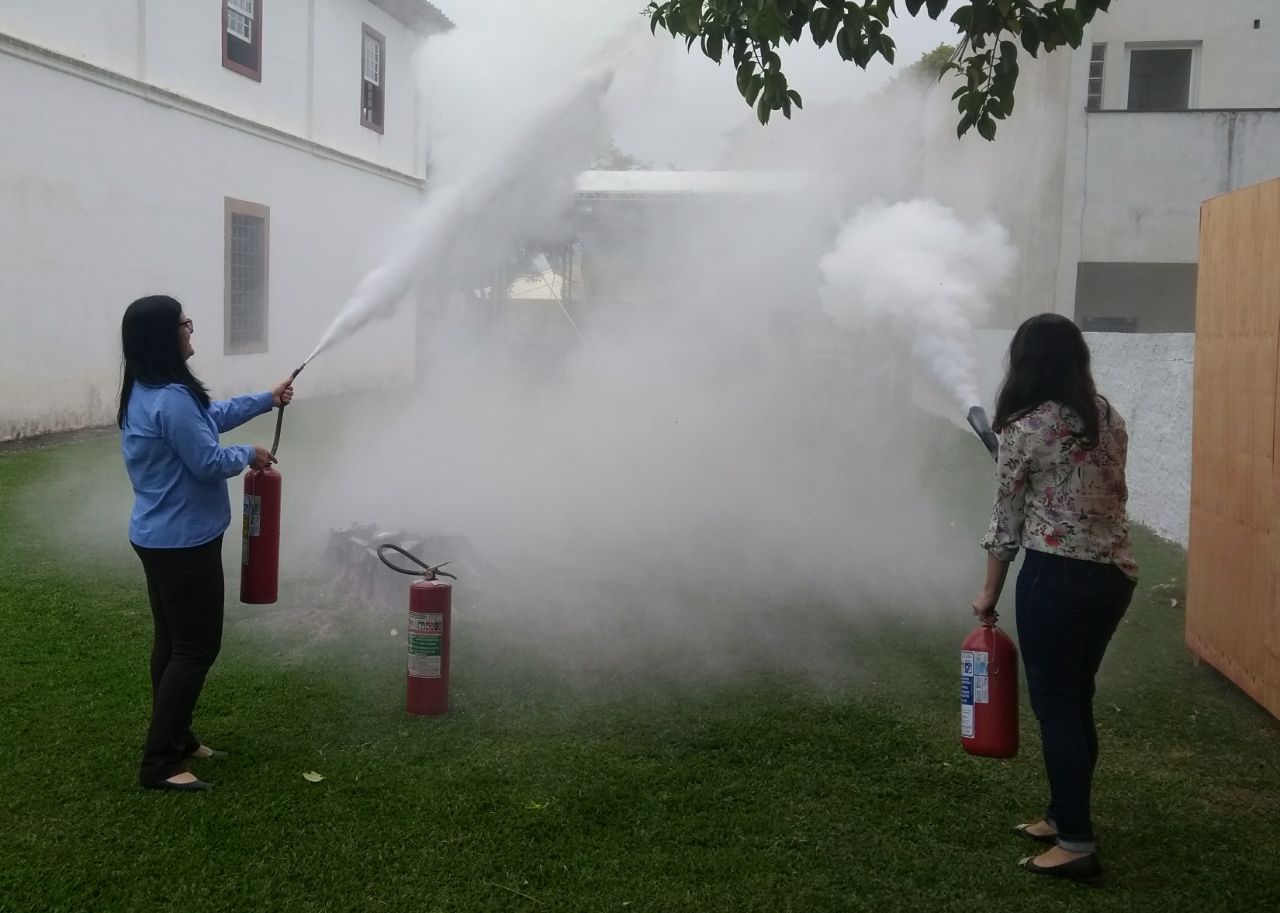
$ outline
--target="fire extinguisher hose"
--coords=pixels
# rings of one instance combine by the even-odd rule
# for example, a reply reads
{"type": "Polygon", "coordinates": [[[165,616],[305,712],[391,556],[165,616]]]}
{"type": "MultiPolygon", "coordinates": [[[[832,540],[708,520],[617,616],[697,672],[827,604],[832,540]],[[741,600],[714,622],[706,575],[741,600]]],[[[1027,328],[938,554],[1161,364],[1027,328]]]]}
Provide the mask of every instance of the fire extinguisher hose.
{"type": "Polygon", "coordinates": [[[441,570],[448,562],[444,562],[435,566],[429,565],[399,546],[389,543],[378,546],[377,554],[382,563],[393,571],[412,576],[434,580],[438,577],[447,577],[454,580],[458,579],[456,575],[441,570]],[[394,563],[385,556],[384,551],[393,551],[406,558],[418,567],[415,568],[405,568],[394,563]]]}
{"type": "MultiPolygon", "coordinates": [[[[279,444],[281,434],[283,417],[285,407],[283,404],[279,406],[273,441],[270,452],[272,457],[275,457],[279,444]]],[[[305,362],[293,371],[290,376],[290,383],[294,380],[306,366],[305,362]]]]}

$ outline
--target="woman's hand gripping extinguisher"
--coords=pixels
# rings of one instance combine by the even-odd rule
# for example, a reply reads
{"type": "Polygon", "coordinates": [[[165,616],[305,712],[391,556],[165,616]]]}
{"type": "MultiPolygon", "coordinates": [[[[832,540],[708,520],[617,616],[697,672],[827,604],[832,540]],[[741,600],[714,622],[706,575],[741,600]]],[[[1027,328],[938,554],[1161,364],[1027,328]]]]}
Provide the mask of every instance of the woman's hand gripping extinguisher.
{"type": "MultiPolygon", "coordinates": [[[[268,466],[261,469],[253,469],[245,474],[244,483],[240,601],[247,604],[274,604],[278,597],[278,585],[282,476],[276,469],[268,466]]],[[[279,407],[271,454],[274,458],[279,445],[285,404],[281,403],[279,407]]],[[[294,380],[304,367],[305,363],[291,374],[290,381],[294,380]]]]}
{"type": "Polygon", "coordinates": [[[1000,758],[1010,758],[1016,755],[1019,745],[1018,722],[1018,653],[1013,640],[996,626],[997,616],[993,610],[989,618],[969,635],[962,644],[961,659],[961,742],[965,751],[973,755],[1000,758]]]}
{"type": "Polygon", "coordinates": [[[406,683],[406,709],[409,714],[435,716],[447,714],[451,623],[451,584],[441,578],[458,579],[454,574],[440,570],[447,562],[434,566],[428,565],[401,547],[391,544],[383,544],[377,548],[378,557],[387,567],[400,573],[420,578],[411,585],[409,597],[407,678],[406,683]],[[405,568],[392,563],[386,556],[386,551],[394,551],[414,563],[416,568],[405,568]]]}

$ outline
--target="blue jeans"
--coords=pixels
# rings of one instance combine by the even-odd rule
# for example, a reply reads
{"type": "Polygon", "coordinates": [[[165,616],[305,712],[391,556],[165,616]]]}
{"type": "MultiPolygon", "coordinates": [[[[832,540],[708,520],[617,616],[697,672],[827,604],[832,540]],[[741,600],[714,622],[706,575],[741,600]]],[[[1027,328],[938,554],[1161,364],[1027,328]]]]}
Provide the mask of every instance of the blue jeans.
{"type": "Polygon", "coordinates": [[[1045,818],[1058,830],[1060,847],[1079,852],[1094,852],[1095,846],[1090,811],[1091,785],[1098,757],[1098,737],[1093,715],[1095,678],[1107,647],[1132,598],[1136,584],[1113,565],[1052,555],[1028,549],[1017,581],[1016,606],[1019,645],[1023,657],[1031,705],[1040,726],[1044,759],[1050,788],[1050,801],[1045,818]]]}

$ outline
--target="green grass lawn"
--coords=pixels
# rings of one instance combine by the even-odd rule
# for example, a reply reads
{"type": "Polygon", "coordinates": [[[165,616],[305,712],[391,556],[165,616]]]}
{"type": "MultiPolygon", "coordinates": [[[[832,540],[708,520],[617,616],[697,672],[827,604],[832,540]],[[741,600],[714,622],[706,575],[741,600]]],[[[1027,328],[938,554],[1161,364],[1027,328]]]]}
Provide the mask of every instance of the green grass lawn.
{"type": "Polygon", "coordinates": [[[1008,833],[1011,824],[1039,812],[1044,784],[1031,714],[1023,707],[1023,752],[1009,763],[969,758],[958,748],[957,649],[973,622],[962,609],[978,581],[959,581],[961,611],[939,622],[865,611],[854,618],[789,606],[791,625],[819,624],[859,674],[827,681],[771,668],[749,677],[683,676],[673,667],[567,675],[581,642],[550,655],[482,616],[456,619],[452,713],[444,720],[411,719],[402,712],[404,647],[379,620],[347,622],[342,637],[311,639],[285,625],[266,633],[249,608],[229,602],[227,640],[199,708],[200,731],[234,753],[230,762],[200,767],[219,787],[208,795],[149,794],[133,785],[148,709],[146,665],[150,634],[141,570],[123,538],[128,498],[103,504],[124,509],[114,541],[66,526],[68,506],[123,485],[116,440],[109,438],[0,454],[0,858],[0,911],[591,911],[1276,910],[1280,904],[1280,725],[1206,666],[1197,666],[1182,646],[1184,553],[1139,530],[1136,542],[1145,577],[1104,667],[1098,706],[1104,748],[1094,807],[1109,877],[1097,887],[1044,882],[1017,871],[1012,863],[1032,847],[1008,833]]]}

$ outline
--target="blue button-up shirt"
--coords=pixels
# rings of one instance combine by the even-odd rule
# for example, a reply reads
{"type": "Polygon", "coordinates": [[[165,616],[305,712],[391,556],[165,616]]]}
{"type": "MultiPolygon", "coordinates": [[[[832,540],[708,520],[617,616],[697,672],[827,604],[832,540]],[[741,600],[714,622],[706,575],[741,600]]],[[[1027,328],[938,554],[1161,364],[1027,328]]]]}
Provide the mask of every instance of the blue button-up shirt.
{"type": "Polygon", "coordinates": [[[125,465],[136,496],[128,532],[131,542],[144,548],[183,548],[205,544],[225,532],[231,519],[227,480],[245,471],[255,454],[252,445],[220,446],[218,435],[271,410],[274,401],[270,391],[213,402],[205,410],[188,389],[181,384],[152,387],[134,383],[122,432],[122,449],[125,465]]]}

